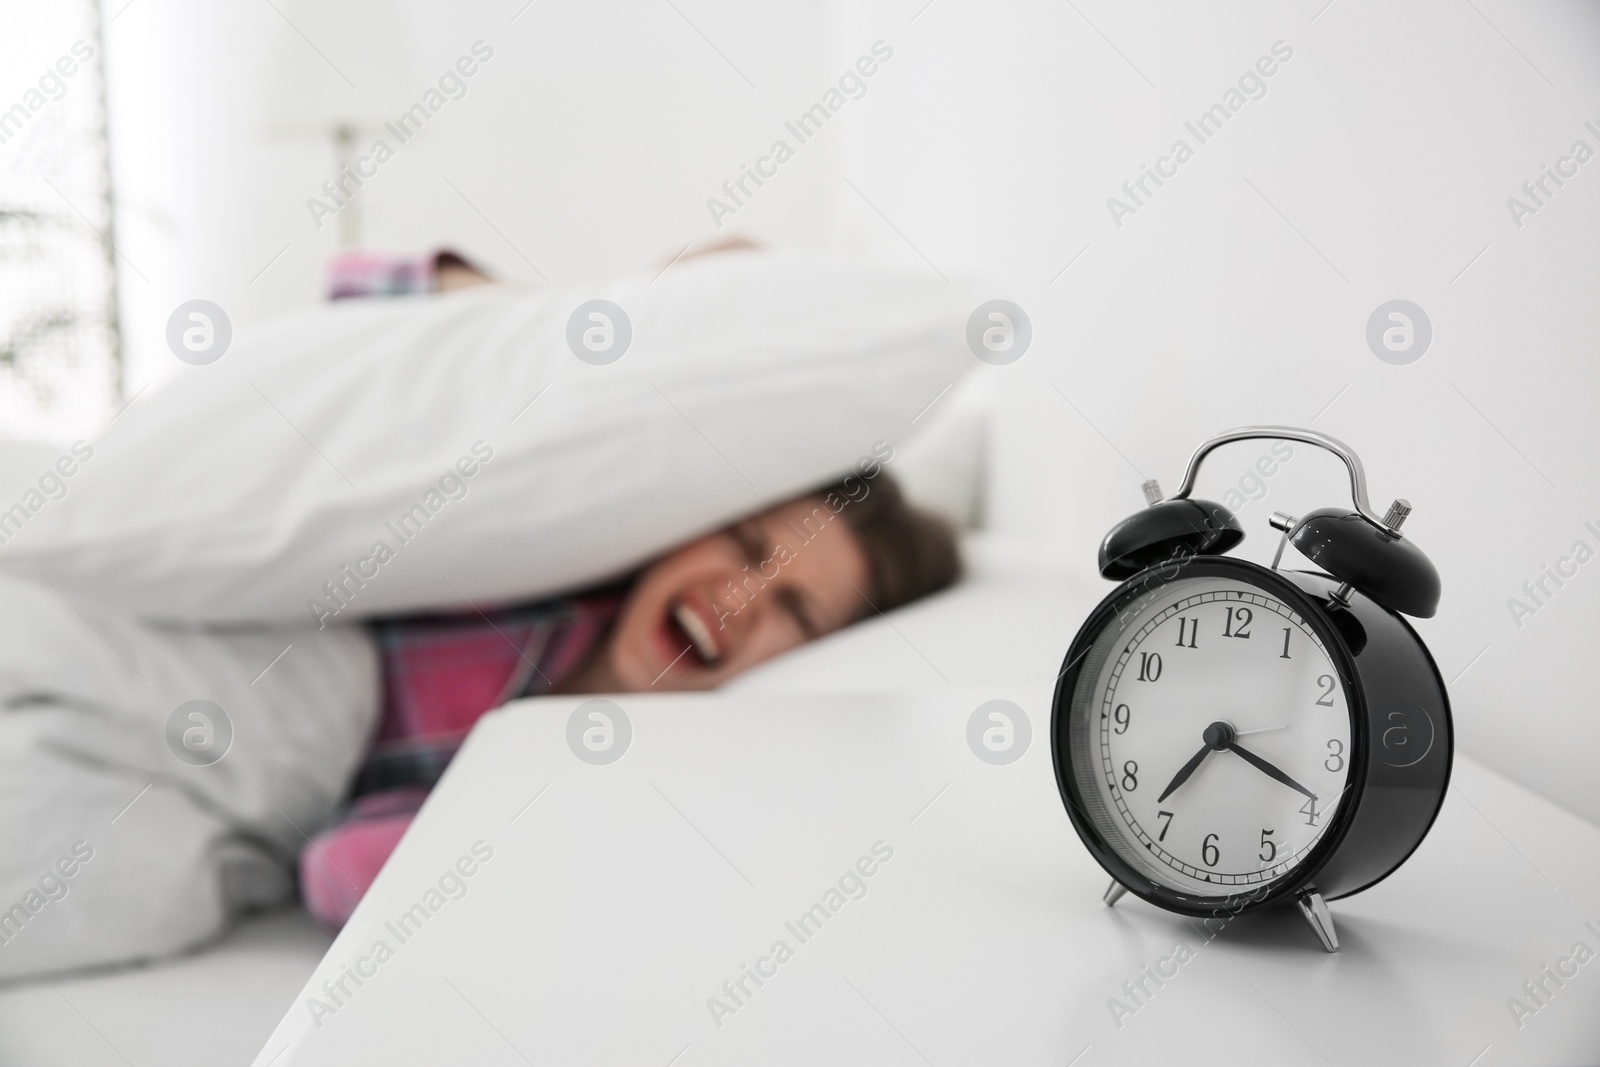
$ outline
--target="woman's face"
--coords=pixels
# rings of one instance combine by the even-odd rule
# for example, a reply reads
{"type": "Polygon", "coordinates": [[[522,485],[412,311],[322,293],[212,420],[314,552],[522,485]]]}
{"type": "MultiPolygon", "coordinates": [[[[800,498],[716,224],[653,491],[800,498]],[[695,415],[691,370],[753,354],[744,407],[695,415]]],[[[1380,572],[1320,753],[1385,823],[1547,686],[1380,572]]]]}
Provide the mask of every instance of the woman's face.
{"type": "Polygon", "coordinates": [[[701,690],[710,688],[756,664],[851,623],[870,608],[864,597],[868,582],[866,560],[852,529],[816,497],[787,503],[680,548],[647,568],[630,589],[611,637],[600,653],[591,681],[614,691],[701,690]]]}

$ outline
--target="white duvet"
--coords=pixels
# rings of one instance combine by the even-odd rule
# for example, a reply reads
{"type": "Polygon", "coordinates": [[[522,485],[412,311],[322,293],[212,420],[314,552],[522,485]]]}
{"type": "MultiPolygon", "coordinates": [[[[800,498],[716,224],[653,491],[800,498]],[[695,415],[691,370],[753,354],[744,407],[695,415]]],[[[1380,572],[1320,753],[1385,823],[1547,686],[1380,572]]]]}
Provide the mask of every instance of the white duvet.
{"type": "Polygon", "coordinates": [[[48,582],[0,577],[0,842],[0,979],[165,956],[218,935],[231,913],[291,896],[293,861],[302,843],[329,817],[365,745],[377,711],[377,659],[365,634],[356,628],[254,628],[217,632],[158,625],[77,603],[48,582]],[[225,756],[207,766],[183,761],[177,751],[203,752],[206,742],[226,742],[225,756]]]}

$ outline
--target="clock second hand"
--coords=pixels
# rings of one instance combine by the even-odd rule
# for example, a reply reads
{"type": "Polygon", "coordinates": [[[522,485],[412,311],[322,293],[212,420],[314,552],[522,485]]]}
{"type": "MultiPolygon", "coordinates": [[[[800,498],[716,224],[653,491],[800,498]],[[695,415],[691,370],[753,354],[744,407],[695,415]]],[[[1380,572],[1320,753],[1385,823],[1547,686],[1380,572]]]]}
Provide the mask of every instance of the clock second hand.
{"type": "Polygon", "coordinates": [[[1290,728],[1293,724],[1291,723],[1272,727],[1259,728],[1250,730],[1236,731],[1234,737],[1239,737],[1283,730],[1290,728]]]}

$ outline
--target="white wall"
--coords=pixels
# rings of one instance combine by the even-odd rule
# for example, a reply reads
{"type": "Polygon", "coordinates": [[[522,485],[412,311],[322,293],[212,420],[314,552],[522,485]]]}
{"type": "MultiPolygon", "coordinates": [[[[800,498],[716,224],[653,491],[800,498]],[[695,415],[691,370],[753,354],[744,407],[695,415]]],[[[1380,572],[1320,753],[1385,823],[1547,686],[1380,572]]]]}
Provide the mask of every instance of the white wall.
{"type": "MultiPolygon", "coordinates": [[[[1600,149],[1584,120],[1600,120],[1600,23],[1591,7],[1500,3],[1323,3],[1138,7],[1087,0],[1074,8],[1041,2],[978,5],[937,2],[898,32],[896,68],[854,130],[842,167],[904,235],[869,225],[871,249],[950,272],[978,268],[1033,318],[1034,347],[1018,364],[986,371],[1010,398],[996,433],[995,524],[1048,538],[1087,562],[1110,524],[1140,506],[1141,474],[1175,490],[1192,448],[1221,429],[1256,423],[1313,424],[1353,445],[1366,461],[1376,508],[1404,495],[1417,507],[1406,529],[1442,570],[1445,594],[1438,618],[1418,624],[1448,680],[1451,687],[1462,749],[1594,820],[1600,819],[1590,755],[1600,749],[1600,656],[1600,560],[1589,564],[1518,629],[1505,602],[1581,537],[1599,551],[1600,463],[1593,446],[1600,403],[1597,226],[1600,221],[1600,159],[1590,163],[1518,230],[1505,200],[1579,138],[1600,149]],[[1422,305],[1435,326],[1431,350],[1409,367],[1380,363],[1363,339],[1367,317],[1380,303],[1398,296],[1422,305]],[[1201,145],[1184,128],[1279,39],[1295,54],[1210,142],[1201,145]],[[1105,202],[1182,136],[1196,156],[1118,229],[1105,202]]],[[[1252,558],[1270,558],[1269,512],[1347,503],[1348,489],[1337,461],[1301,448],[1262,501],[1243,508],[1252,558]]],[[[1219,499],[1265,448],[1245,443],[1214,454],[1200,485],[1219,499]]]]}
{"type": "MultiPolygon", "coordinates": [[[[538,0],[464,0],[446,5],[397,0],[393,7],[413,48],[418,97],[478,39],[495,49],[460,100],[450,102],[362,191],[366,245],[412,251],[447,241],[513,279],[571,281],[666,260],[688,243],[740,230],[789,246],[822,245],[830,235],[829,144],[809,146],[719,233],[704,201],[767,146],[789,112],[801,110],[827,83],[828,9],[751,6],[716,0],[635,0],[604,5],[538,0]]],[[[122,250],[138,270],[123,269],[124,309],[133,388],[179,369],[162,340],[166,317],[182,301],[202,296],[221,305],[236,323],[253,321],[318,299],[323,261],[337,246],[337,222],[314,226],[306,202],[334,172],[329,144],[268,131],[263,113],[270,70],[282,55],[313,66],[323,61],[278,12],[292,3],[212,4],[197,0],[109,4],[106,37],[122,250]]],[[[354,61],[325,39],[317,44],[341,70],[354,61]]]]}
{"type": "MultiPolygon", "coordinates": [[[[1588,754],[1600,749],[1600,658],[1589,652],[1600,616],[1600,561],[1589,564],[1518,630],[1505,602],[1581,537],[1600,550],[1600,465],[1590,444],[1600,398],[1596,361],[1600,159],[1590,164],[1519,230],[1505,207],[1522,182],[1600,125],[1600,28],[1591,8],[1573,4],[1303,2],[1136,8],[1100,0],[974,4],[951,0],[758,6],[703,0],[655,0],[600,5],[543,0],[485,0],[433,5],[398,4],[428,79],[482,37],[496,59],[363,193],[370,244],[397,249],[450,240],[512,278],[578,279],[646,263],[716,234],[703,203],[880,38],[895,54],[844,112],[738,215],[734,225],[780,244],[850,249],[904,259],[950,276],[982,274],[1033,317],[1035,346],[1017,365],[983,369],[1008,399],[996,432],[992,522],[1089,561],[1107,526],[1138,506],[1142,475],[1174,489],[1192,447],[1221,428],[1257,422],[1310,423],[1352,443],[1366,460],[1377,507],[1402,494],[1417,506],[1406,531],[1431,553],[1446,581],[1440,616],[1419,626],[1452,686],[1463,748],[1599,822],[1588,754]],[[1252,100],[1120,229],[1105,202],[1167,148],[1278,39],[1295,52],[1252,100]],[[1368,314],[1396,296],[1420,303],[1434,322],[1433,348],[1411,367],[1379,363],[1363,340],[1368,314]],[[453,181],[494,227],[445,184],[453,181]]],[[[137,0],[107,28],[123,250],[150,280],[123,275],[134,384],[177,370],[160,333],[173,305],[203,295],[245,323],[314,300],[335,227],[312,228],[305,204],[331,169],[326,147],[269,136],[257,113],[266,69],[285,29],[271,5],[137,0]]],[[[1346,489],[1335,461],[1302,451],[1243,514],[1255,559],[1270,550],[1266,513],[1342,503],[1346,489]]],[[[1246,444],[1216,455],[1201,486],[1219,496],[1263,450],[1246,444]]]]}

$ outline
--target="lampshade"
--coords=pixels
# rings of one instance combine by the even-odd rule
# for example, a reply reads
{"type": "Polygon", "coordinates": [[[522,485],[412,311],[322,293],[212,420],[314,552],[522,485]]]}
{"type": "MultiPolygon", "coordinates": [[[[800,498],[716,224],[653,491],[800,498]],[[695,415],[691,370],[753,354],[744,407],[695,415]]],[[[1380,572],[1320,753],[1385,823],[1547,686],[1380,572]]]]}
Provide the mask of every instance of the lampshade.
{"type": "Polygon", "coordinates": [[[262,109],[265,126],[283,132],[324,134],[336,128],[375,129],[411,105],[423,88],[400,5],[392,0],[277,0],[278,19],[262,109]]]}

